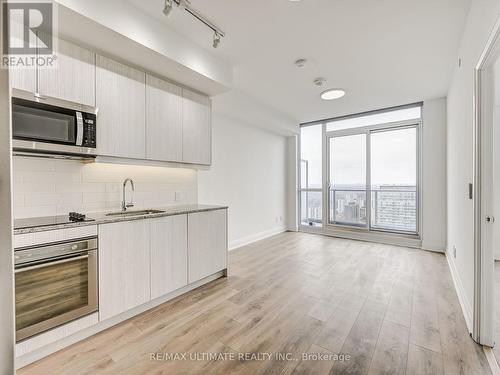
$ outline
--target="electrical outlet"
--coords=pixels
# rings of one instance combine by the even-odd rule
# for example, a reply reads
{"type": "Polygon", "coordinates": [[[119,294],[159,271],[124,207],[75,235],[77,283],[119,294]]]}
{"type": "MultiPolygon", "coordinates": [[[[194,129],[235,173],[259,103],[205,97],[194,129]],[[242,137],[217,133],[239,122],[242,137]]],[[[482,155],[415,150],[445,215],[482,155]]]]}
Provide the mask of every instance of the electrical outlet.
{"type": "Polygon", "coordinates": [[[279,216],[279,222],[282,223],[283,221],[283,220],[282,216],[279,216]]]}
{"type": "Polygon", "coordinates": [[[453,249],[453,257],[456,258],[456,247],[454,244],[453,249]]]}
{"type": "Polygon", "coordinates": [[[175,192],[175,201],[178,202],[182,200],[182,192],[175,192]]]}

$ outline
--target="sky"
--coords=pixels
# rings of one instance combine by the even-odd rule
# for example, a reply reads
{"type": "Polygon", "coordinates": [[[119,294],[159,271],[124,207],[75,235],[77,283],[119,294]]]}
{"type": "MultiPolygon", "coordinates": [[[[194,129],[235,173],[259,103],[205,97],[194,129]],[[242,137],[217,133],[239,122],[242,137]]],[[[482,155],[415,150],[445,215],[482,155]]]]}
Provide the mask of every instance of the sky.
{"type": "MultiPolygon", "coordinates": [[[[416,185],[417,159],[417,135],[415,127],[402,129],[371,133],[371,178],[372,186],[384,184],[411,185],[416,185]]],[[[358,134],[358,135],[330,138],[330,161],[332,184],[355,184],[364,185],[366,181],[366,134],[358,134]]],[[[309,188],[320,188],[322,184],[322,155],[321,142],[322,132],[321,125],[302,128],[301,135],[301,158],[309,161],[309,188]]]]}

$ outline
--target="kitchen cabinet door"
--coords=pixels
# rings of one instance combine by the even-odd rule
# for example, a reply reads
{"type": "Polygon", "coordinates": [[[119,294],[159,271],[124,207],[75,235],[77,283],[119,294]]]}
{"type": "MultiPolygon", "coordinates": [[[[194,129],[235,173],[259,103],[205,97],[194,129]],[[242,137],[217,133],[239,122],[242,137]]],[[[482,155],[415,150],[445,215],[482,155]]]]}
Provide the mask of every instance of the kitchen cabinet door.
{"type": "Polygon", "coordinates": [[[211,165],[211,103],[208,97],[183,88],[183,162],[206,165],[211,165]]]}
{"type": "MultiPolygon", "coordinates": [[[[9,75],[10,87],[12,88],[24,90],[34,93],[37,91],[36,72],[36,67],[30,67],[14,66],[9,69],[9,75]]],[[[20,41],[18,37],[12,36],[12,38],[16,40],[16,43],[21,43],[22,46],[23,41],[20,41]]],[[[17,55],[17,57],[24,57],[26,56],[17,55]]],[[[37,57],[34,54],[33,57],[37,57]]]]}
{"type": "Polygon", "coordinates": [[[95,105],[95,54],[92,52],[59,38],[57,46],[57,59],[55,68],[40,68],[38,74],[38,88],[40,94],[94,107],[95,105]]]}
{"type": "Polygon", "coordinates": [[[150,269],[151,262],[150,249],[150,229],[148,220],[131,221],[100,225],[99,230],[99,308],[100,320],[105,320],[149,301],[151,288],[150,269]]]}
{"type": "Polygon", "coordinates": [[[154,160],[178,162],[182,162],[182,88],[147,74],[146,79],[146,155],[147,159],[154,160]]]}
{"type": "Polygon", "coordinates": [[[177,215],[153,219],[151,221],[151,299],[157,298],[183,287],[187,285],[187,215],[177,215]]]}
{"type": "Polygon", "coordinates": [[[188,215],[188,282],[192,283],[227,268],[227,209],[195,213],[188,215]]]}
{"type": "Polygon", "coordinates": [[[98,55],[96,59],[96,104],[99,109],[97,121],[97,147],[99,155],[128,158],[145,159],[145,73],[112,60],[98,55]]]}

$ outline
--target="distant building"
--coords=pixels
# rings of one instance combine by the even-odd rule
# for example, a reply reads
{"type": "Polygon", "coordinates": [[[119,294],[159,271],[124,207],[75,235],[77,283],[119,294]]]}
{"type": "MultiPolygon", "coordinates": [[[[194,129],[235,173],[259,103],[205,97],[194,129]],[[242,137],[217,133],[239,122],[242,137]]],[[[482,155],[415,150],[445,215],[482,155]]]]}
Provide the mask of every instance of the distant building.
{"type": "Polygon", "coordinates": [[[350,201],[344,208],[343,221],[351,223],[358,223],[360,217],[359,206],[356,202],[350,201]]]}
{"type": "Polygon", "coordinates": [[[372,211],[373,219],[372,226],[380,228],[394,229],[404,231],[415,232],[417,227],[416,224],[417,213],[416,186],[390,185],[381,185],[379,190],[373,191],[372,206],[372,211]]]}

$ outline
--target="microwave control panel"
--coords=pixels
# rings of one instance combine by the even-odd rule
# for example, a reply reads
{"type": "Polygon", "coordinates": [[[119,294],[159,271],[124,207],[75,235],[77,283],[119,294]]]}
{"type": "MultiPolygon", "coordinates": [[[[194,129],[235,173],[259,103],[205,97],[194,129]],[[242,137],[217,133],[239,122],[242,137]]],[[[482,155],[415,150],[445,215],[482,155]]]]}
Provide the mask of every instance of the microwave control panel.
{"type": "Polygon", "coordinates": [[[83,113],[83,138],[82,145],[83,147],[96,148],[97,143],[96,136],[96,115],[88,113],[83,113]]]}

